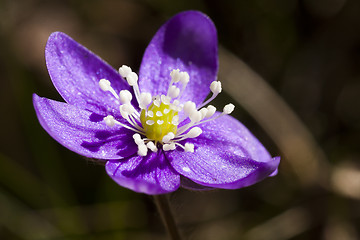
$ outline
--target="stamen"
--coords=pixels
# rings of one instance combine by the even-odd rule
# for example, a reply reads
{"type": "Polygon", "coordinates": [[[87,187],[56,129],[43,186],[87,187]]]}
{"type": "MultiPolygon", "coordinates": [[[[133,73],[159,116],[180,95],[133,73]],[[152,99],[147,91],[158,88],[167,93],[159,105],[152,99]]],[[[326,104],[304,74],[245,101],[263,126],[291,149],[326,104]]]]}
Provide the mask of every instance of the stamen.
{"type": "Polygon", "coordinates": [[[146,144],[147,148],[148,148],[152,151],[154,152],[158,152],[156,151],[158,150],[155,144],[151,141],[150,141],[146,144]]]}
{"type": "Polygon", "coordinates": [[[219,81],[213,81],[210,86],[210,89],[213,94],[208,100],[201,104],[198,108],[199,109],[204,106],[206,105],[214,99],[215,99],[218,94],[222,91],[221,84],[221,82],[219,81]]]}
{"type": "Polygon", "coordinates": [[[189,152],[193,153],[194,151],[194,144],[189,143],[185,143],[185,152],[189,152]]]}
{"type": "Polygon", "coordinates": [[[140,144],[142,145],[138,145],[138,152],[137,152],[139,156],[146,156],[148,151],[148,149],[146,145],[144,144],[140,144]]]}
{"type": "Polygon", "coordinates": [[[141,93],[140,97],[140,101],[139,106],[141,109],[145,109],[147,108],[147,104],[148,106],[151,102],[152,98],[151,99],[151,94],[149,93],[141,93]]]}
{"type": "Polygon", "coordinates": [[[156,116],[160,117],[163,116],[162,112],[158,111],[156,112],[156,116]]]}
{"type": "Polygon", "coordinates": [[[174,98],[178,97],[180,93],[180,89],[173,85],[171,86],[170,87],[168,91],[168,94],[167,94],[169,97],[174,98]]]}
{"type": "Polygon", "coordinates": [[[115,125],[115,120],[113,116],[109,115],[105,117],[104,116],[104,120],[107,126],[112,127],[115,125]]]}
{"type": "Polygon", "coordinates": [[[211,118],[209,117],[213,116],[216,111],[216,109],[213,105],[209,105],[207,108],[207,110],[208,110],[206,114],[206,118],[211,118]]]}
{"type": "Polygon", "coordinates": [[[121,65],[123,66],[119,68],[119,74],[124,78],[126,78],[132,71],[133,70],[129,67],[125,65],[121,65]]]}
{"type": "Polygon", "coordinates": [[[130,103],[132,99],[132,94],[127,90],[121,90],[120,93],[120,100],[122,104],[130,104],[130,103]]]}
{"type": "Polygon", "coordinates": [[[211,89],[212,93],[217,95],[222,91],[221,82],[219,81],[213,81],[210,86],[210,91],[211,89]]]}
{"type": "Polygon", "coordinates": [[[169,105],[171,100],[171,97],[163,95],[161,95],[161,102],[165,104],[165,105],[169,105]]]}
{"type": "Polygon", "coordinates": [[[111,82],[110,81],[105,79],[101,79],[99,82],[99,87],[104,91],[110,91],[111,94],[117,99],[119,99],[119,97],[117,93],[115,91],[111,86],[111,82]]]}
{"type": "Polygon", "coordinates": [[[172,70],[170,74],[171,78],[171,84],[172,82],[176,83],[180,81],[180,70],[178,69],[174,69],[176,70],[172,70]]]}
{"type": "Polygon", "coordinates": [[[223,109],[223,112],[226,114],[231,114],[233,111],[235,107],[234,105],[230,103],[230,104],[225,105],[223,109]]]}
{"type": "Polygon", "coordinates": [[[175,136],[173,132],[170,132],[164,136],[162,140],[163,143],[169,143],[171,139],[172,140],[175,136]]]}
{"type": "Polygon", "coordinates": [[[167,144],[163,144],[163,149],[164,151],[175,150],[176,146],[175,147],[175,143],[171,143],[167,144]]]}

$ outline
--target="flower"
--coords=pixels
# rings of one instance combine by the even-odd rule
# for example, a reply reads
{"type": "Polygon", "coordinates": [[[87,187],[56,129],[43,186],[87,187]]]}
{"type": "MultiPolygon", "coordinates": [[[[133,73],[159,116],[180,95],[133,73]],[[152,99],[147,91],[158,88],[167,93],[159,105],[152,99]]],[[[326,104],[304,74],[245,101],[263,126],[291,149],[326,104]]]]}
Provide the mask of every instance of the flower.
{"type": "Polygon", "coordinates": [[[64,103],[33,95],[33,102],[40,124],[52,137],[67,148],[83,156],[106,161],[106,170],[109,176],[121,186],[150,195],[162,194],[174,191],[181,186],[189,189],[202,190],[215,188],[236,189],[251,185],[265,178],[276,174],[280,158],[272,158],[262,144],[239,121],[228,115],[235,107],[231,104],[226,105],[220,114],[213,105],[205,106],[221,92],[221,84],[216,79],[218,69],[217,36],[215,26],[208,17],[198,11],[187,11],[178,14],[165,23],[158,31],[145,51],[138,76],[130,67],[124,65],[117,71],[84,47],[60,31],[49,36],[45,51],[47,67],[53,84],[66,102],[64,103]],[[204,102],[211,90],[213,96],[204,102]]]}

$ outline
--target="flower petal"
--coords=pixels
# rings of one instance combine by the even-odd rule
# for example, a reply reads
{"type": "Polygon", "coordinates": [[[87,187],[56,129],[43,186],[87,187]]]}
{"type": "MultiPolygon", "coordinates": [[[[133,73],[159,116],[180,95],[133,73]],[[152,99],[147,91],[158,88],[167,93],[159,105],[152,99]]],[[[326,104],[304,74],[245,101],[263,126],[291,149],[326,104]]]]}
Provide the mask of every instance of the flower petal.
{"type": "Polygon", "coordinates": [[[110,92],[105,92],[100,89],[99,84],[99,80],[104,78],[110,81],[113,88],[118,92],[123,89],[129,89],[128,85],[120,76],[117,71],[93,53],[75,41],[65,34],[60,32],[55,32],[50,35],[45,50],[46,63],[51,78],[55,87],[67,103],[86,109],[99,114],[110,113],[114,115],[118,115],[117,107],[114,103],[116,99],[112,96],[110,92]]]}
{"type": "Polygon", "coordinates": [[[163,194],[175,191],[180,185],[180,175],[174,171],[165,158],[163,153],[161,150],[155,153],[153,152],[147,154],[147,156],[143,157],[136,155],[135,156],[117,161],[108,161],[106,164],[106,171],[111,178],[120,185],[127,188],[140,193],[144,193],[152,195],[163,194]]]}
{"type": "Polygon", "coordinates": [[[104,123],[101,122],[104,116],[93,113],[65,103],[55,101],[40,97],[35,94],[33,96],[33,102],[36,113],[40,123],[45,130],[56,140],[65,147],[81,155],[92,158],[101,159],[120,159],[133,154],[137,151],[137,147],[132,138],[131,131],[119,126],[109,127],[104,123]]]}
{"type": "Polygon", "coordinates": [[[190,76],[190,81],[180,99],[183,102],[189,100],[193,101],[197,104],[202,103],[208,94],[210,85],[212,81],[216,80],[218,68],[218,46],[216,29],[212,21],[205,15],[196,11],[187,11],[176,15],[167,22],[161,27],[153,38],[146,50],[141,65],[139,76],[139,83],[141,91],[148,92],[154,95],[166,94],[170,81],[170,72],[174,69],[179,69],[188,72],[190,76]]]}
{"type": "Polygon", "coordinates": [[[251,134],[249,130],[233,117],[227,115],[200,126],[204,132],[198,137],[187,141],[195,144],[195,153],[189,153],[181,150],[169,151],[166,155],[174,169],[182,175],[201,185],[218,188],[235,189],[251,185],[267,177],[277,170],[280,158],[272,158],[260,142],[251,134]]]}

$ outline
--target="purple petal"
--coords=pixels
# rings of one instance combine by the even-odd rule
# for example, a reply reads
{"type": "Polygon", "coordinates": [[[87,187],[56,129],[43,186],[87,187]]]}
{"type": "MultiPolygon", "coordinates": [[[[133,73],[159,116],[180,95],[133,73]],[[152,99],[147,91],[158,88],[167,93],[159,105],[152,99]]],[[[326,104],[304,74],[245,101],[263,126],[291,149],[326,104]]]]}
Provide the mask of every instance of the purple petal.
{"type": "Polygon", "coordinates": [[[201,185],[219,188],[235,189],[251,185],[269,176],[277,169],[280,158],[272,158],[260,142],[251,134],[249,130],[233,117],[226,115],[216,120],[200,125],[204,132],[197,138],[187,140],[195,145],[195,153],[188,153],[181,150],[169,151],[166,155],[174,169],[182,175],[201,185]]]}
{"type": "Polygon", "coordinates": [[[109,176],[120,185],[127,188],[140,193],[144,193],[152,195],[169,193],[174,191],[180,187],[180,175],[174,171],[167,161],[162,151],[155,152],[148,152],[147,156],[143,157],[136,155],[135,156],[117,161],[108,161],[106,164],[106,170],[109,176]]]}
{"type": "Polygon", "coordinates": [[[158,31],[150,43],[145,52],[140,69],[139,84],[142,91],[149,92],[155,95],[166,94],[170,81],[170,72],[174,69],[179,69],[188,72],[190,76],[190,81],[180,99],[183,102],[189,100],[193,101],[197,104],[202,103],[208,94],[210,85],[216,78],[218,67],[218,46],[216,29],[212,21],[205,15],[196,11],[187,11],[176,15],[163,25],[158,31]]]}
{"type": "Polygon", "coordinates": [[[33,97],[33,104],[40,123],[42,126],[54,139],[67,148],[81,155],[92,158],[101,159],[120,159],[133,154],[137,151],[137,147],[132,138],[131,131],[119,126],[109,127],[103,122],[101,122],[104,116],[93,113],[65,103],[55,101],[40,97],[34,94],[33,97]]]}
{"type": "Polygon", "coordinates": [[[98,83],[100,79],[104,78],[110,81],[113,88],[118,92],[123,89],[127,89],[130,87],[127,84],[114,69],[101,59],[90,51],[75,41],[65,34],[60,32],[55,32],[50,35],[45,50],[46,63],[51,78],[55,87],[67,103],[80,107],[99,114],[110,113],[117,116],[119,114],[114,103],[115,98],[109,92],[105,92],[101,90],[98,83]]]}

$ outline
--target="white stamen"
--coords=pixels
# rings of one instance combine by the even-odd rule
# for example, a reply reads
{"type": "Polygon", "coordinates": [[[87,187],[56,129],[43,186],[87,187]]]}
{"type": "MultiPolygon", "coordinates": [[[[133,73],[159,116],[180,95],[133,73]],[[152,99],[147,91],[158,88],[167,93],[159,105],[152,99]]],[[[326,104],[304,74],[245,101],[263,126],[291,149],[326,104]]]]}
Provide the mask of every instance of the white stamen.
{"type": "Polygon", "coordinates": [[[207,110],[208,110],[206,114],[206,118],[208,118],[212,116],[213,116],[216,111],[216,109],[213,105],[209,105],[208,107],[207,105],[207,110]]]}
{"type": "Polygon", "coordinates": [[[173,85],[169,88],[168,92],[168,96],[172,98],[174,98],[178,97],[180,93],[180,89],[173,85]]]}
{"type": "Polygon", "coordinates": [[[196,111],[196,105],[195,103],[191,101],[188,101],[184,104],[183,109],[183,110],[187,115],[188,117],[192,112],[196,111]]]}
{"type": "Polygon", "coordinates": [[[146,156],[148,151],[148,149],[146,145],[145,144],[142,144],[138,145],[138,152],[137,152],[139,156],[146,156]]]}
{"type": "Polygon", "coordinates": [[[164,109],[163,113],[166,114],[168,114],[170,111],[171,110],[167,108],[165,109],[164,109]]]}
{"type": "Polygon", "coordinates": [[[199,112],[201,113],[201,119],[204,119],[206,117],[208,110],[207,108],[202,108],[202,110],[201,108],[199,112]]]}
{"type": "Polygon", "coordinates": [[[171,81],[175,83],[180,81],[180,70],[178,69],[174,69],[176,70],[172,70],[170,74],[172,80],[171,81]]]}
{"type": "Polygon", "coordinates": [[[119,97],[117,93],[115,91],[111,86],[111,82],[110,81],[105,79],[101,79],[99,82],[99,87],[104,91],[110,91],[111,94],[117,99],[119,99],[119,97]]]}
{"type": "Polygon", "coordinates": [[[218,94],[222,91],[221,82],[219,81],[213,81],[210,86],[210,91],[211,89],[212,93],[217,95],[218,94]]]}
{"type": "Polygon", "coordinates": [[[138,75],[134,72],[132,72],[128,74],[126,78],[127,81],[130,86],[134,86],[137,85],[138,77],[138,75]]]}
{"type": "Polygon", "coordinates": [[[111,85],[110,81],[105,79],[101,79],[99,82],[99,84],[100,88],[104,91],[109,91],[111,87],[111,85]]]}
{"type": "Polygon", "coordinates": [[[121,65],[123,66],[119,68],[119,74],[122,76],[120,77],[126,78],[132,71],[133,70],[129,67],[125,65],[121,65]]]}
{"type": "Polygon", "coordinates": [[[157,111],[156,114],[156,116],[160,117],[163,116],[162,112],[161,111],[157,111]]]}
{"type": "Polygon", "coordinates": [[[185,137],[188,138],[195,138],[199,136],[202,132],[201,128],[197,127],[195,127],[191,129],[190,130],[188,133],[186,133],[185,137]]]}
{"type": "Polygon", "coordinates": [[[189,74],[186,72],[180,72],[180,82],[184,85],[185,85],[189,82],[190,78],[189,74]]]}
{"type": "Polygon", "coordinates": [[[162,140],[163,143],[169,143],[171,139],[172,140],[175,136],[173,132],[170,132],[164,136],[162,140]]]}
{"type": "Polygon", "coordinates": [[[136,112],[135,108],[132,105],[128,104],[124,104],[120,106],[120,112],[123,118],[127,119],[128,115],[130,115],[134,113],[135,112],[136,112]]]}
{"type": "Polygon", "coordinates": [[[103,119],[105,122],[107,126],[112,127],[115,125],[115,120],[113,116],[109,115],[103,118],[105,119],[103,119]]]}
{"type": "Polygon", "coordinates": [[[235,107],[234,105],[230,103],[230,104],[225,105],[223,109],[223,112],[226,114],[230,114],[232,111],[233,113],[233,111],[235,107]]]}
{"type": "Polygon", "coordinates": [[[162,120],[157,120],[157,124],[160,125],[161,125],[165,122],[162,120]]]}
{"type": "Polygon", "coordinates": [[[176,148],[175,143],[171,143],[169,144],[163,144],[163,150],[165,151],[174,150],[176,148]]]}
{"type": "Polygon", "coordinates": [[[122,104],[130,104],[130,103],[132,99],[132,94],[127,90],[121,90],[120,93],[120,100],[122,104]]]}
{"type": "Polygon", "coordinates": [[[195,123],[201,121],[202,117],[202,114],[198,111],[195,109],[194,111],[189,114],[189,119],[190,117],[191,122],[195,123]]]}
{"type": "Polygon", "coordinates": [[[158,149],[157,148],[153,142],[151,141],[150,141],[146,144],[147,148],[149,148],[151,151],[156,152],[157,152],[158,149]]]}
{"type": "Polygon", "coordinates": [[[147,113],[149,117],[153,117],[154,116],[153,111],[148,111],[147,113]]]}
{"type": "Polygon", "coordinates": [[[169,105],[171,100],[171,97],[163,95],[161,95],[161,102],[165,104],[165,105],[169,105]]]}
{"type": "Polygon", "coordinates": [[[193,153],[194,151],[194,144],[189,143],[185,143],[185,149],[184,147],[185,151],[185,152],[189,152],[193,153]]]}
{"type": "Polygon", "coordinates": [[[137,133],[133,135],[133,138],[136,144],[139,145],[144,144],[143,138],[142,140],[140,134],[137,133]]]}
{"type": "Polygon", "coordinates": [[[146,106],[150,104],[152,100],[151,95],[150,93],[141,93],[139,100],[140,100],[139,106],[141,109],[145,109],[148,107],[146,106]]]}

